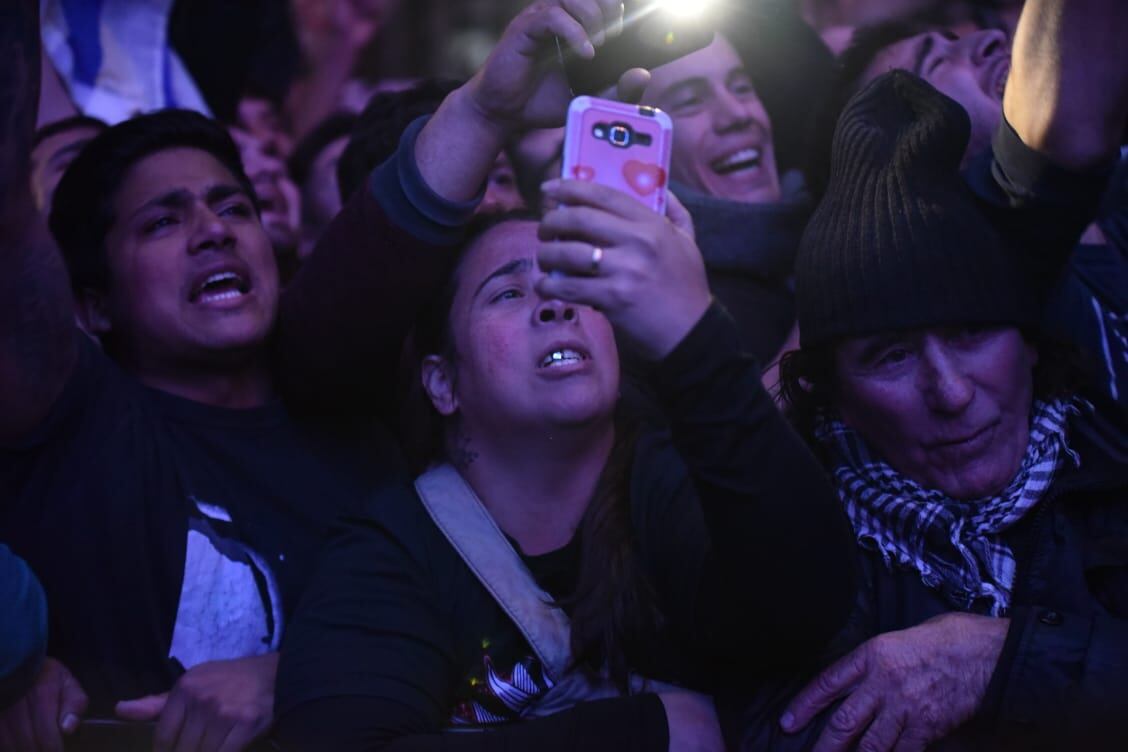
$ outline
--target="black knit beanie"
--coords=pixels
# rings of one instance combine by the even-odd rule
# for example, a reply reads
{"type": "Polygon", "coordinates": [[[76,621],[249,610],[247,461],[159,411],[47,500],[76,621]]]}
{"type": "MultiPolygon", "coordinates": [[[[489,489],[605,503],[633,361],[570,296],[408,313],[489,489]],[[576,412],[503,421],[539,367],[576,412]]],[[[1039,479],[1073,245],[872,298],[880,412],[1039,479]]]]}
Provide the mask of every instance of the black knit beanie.
{"type": "Polygon", "coordinates": [[[970,121],[963,107],[914,75],[897,70],[879,77],[849,101],[835,129],[829,187],[803,234],[796,262],[797,305],[802,347],[816,347],[843,338],[899,330],[976,323],[1032,324],[1037,320],[1033,293],[1019,262],[999,240],[958,171],[969,138],[970,121]]]}

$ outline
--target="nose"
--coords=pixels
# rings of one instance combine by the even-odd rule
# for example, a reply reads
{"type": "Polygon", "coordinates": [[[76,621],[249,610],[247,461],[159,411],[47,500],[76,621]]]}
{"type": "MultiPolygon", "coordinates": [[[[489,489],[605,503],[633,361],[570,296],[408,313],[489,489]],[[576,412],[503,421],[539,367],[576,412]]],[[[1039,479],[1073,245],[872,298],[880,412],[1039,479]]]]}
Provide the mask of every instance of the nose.
{"type": "Polygon", "coordinates": [[[972,63],[977,66],[985,65],[999,55],[1007,53],[1007,38],[1003,32],[995,29],[978,30],[962,39],[966,44],[965,48],[972,63]]]}
{"type": "Polygon", "coordinates": [[[719,133],[725,133],[746,128],[754,121],[754,106],[752,102],[737,96],[725,89],[718,93],[714,110],[714,128],[719,133]]]}
{"type": "Polygon", "coordinates": [[[534,316],[535,323],[539,325],[552,324],[572,323],[578,321],[578,310],[575,305],[556,299],[545,299],[537,306],[534,316]]]}
{"type": "Polygon", "coordinates": [[[224,220],[208,207],[202,205],[197,212],[196,225],[191,244],[191,252],[195,254],[210,250],[226,250],[234,247],[234,235],[224,220]]]}
{"type": "Polygon", "coordinates": [[[975,385],[961,364],[959,357],[942,341],[935,340],[925,343],[922,354],[922,367],[920,371],[921,387],[927,407],[934,411],[949,414],[958,414],[970,405],[975,395],[975,385]]]}

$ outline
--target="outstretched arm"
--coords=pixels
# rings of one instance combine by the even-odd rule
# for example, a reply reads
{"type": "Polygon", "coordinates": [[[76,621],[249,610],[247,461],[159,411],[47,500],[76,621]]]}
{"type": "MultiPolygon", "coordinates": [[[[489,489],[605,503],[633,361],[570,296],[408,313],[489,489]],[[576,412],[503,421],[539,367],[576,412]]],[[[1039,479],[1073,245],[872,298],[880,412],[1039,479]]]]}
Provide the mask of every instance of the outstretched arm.
{"type": "Polygon", "coordinates": [[[1128,32],[1128,5],[1121,0],[1026,0],[1016,32],[1012,55],[1012,65],[1004,97],[1004,115],[1025,143],[1067,169],[1083,169],[1103,166],[1114,158],[1128,117],[1128,45],[1123,44],[1128,32]]]}
{"type": "Polygon", "coordinates": [[[39,7],[36,0],[12,0],[0,6],[0,53],[4,62],[0,67],[0,258],[0,445],[14,443],[39,425],[62,390],[76,358],[71,298],[65,267],[30,194],[29,159],[36,120],[40,78],[39,7]]]}

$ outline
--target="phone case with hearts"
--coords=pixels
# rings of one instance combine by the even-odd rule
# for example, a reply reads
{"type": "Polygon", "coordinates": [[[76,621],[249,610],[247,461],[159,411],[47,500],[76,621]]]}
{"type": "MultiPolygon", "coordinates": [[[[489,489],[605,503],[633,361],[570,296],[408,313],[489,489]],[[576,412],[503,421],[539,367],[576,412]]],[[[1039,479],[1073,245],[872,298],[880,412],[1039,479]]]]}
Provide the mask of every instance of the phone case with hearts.
{"type": "Polygon", "coordinates": [[[593,97],[582,96],[574,99],[569,108],[565,133],[562,172],[563,178],[593,181],[624,192],[660,214],[665,213],[673,128],[672,122],[667,114],[655,108],[627,104],[593,97]]]}

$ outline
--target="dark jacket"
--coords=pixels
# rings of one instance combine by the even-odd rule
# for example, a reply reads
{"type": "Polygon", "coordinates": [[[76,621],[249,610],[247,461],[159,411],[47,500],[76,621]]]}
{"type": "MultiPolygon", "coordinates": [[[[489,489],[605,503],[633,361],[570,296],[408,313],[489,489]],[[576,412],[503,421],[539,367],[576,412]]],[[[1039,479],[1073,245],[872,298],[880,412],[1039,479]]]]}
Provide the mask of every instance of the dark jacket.
{"type": "MultiPolygon", "coordinates": [[[[944,744],[941,749],[1123,749],[1128,738],[1128,562],[1128,432],[1106,412],[1078,416],[1071,420],[1069,442],[1081,457],[1081,467],[1063,470],[1041,503],[1007,535],[1016,555],[1017,569],[1008,637],[976,718],[944,744]]],[[[874,635],[907,628],[952,609],[937,592],[925,586],[914,569],[889,570],[876,552],[861,552],[863,575],[855,612],[834,641],[834,647],[816,663],[823,667],[874,635]]],[[[732,742],[745,750],[804,750],[814,743],[834,708],[822,713],[802,734],[783,735],[777,720],[790,700],[817,671],[814,665],[801,676],[763,688],[752,698],[726,698],[722,713],[732,742]]]]}

